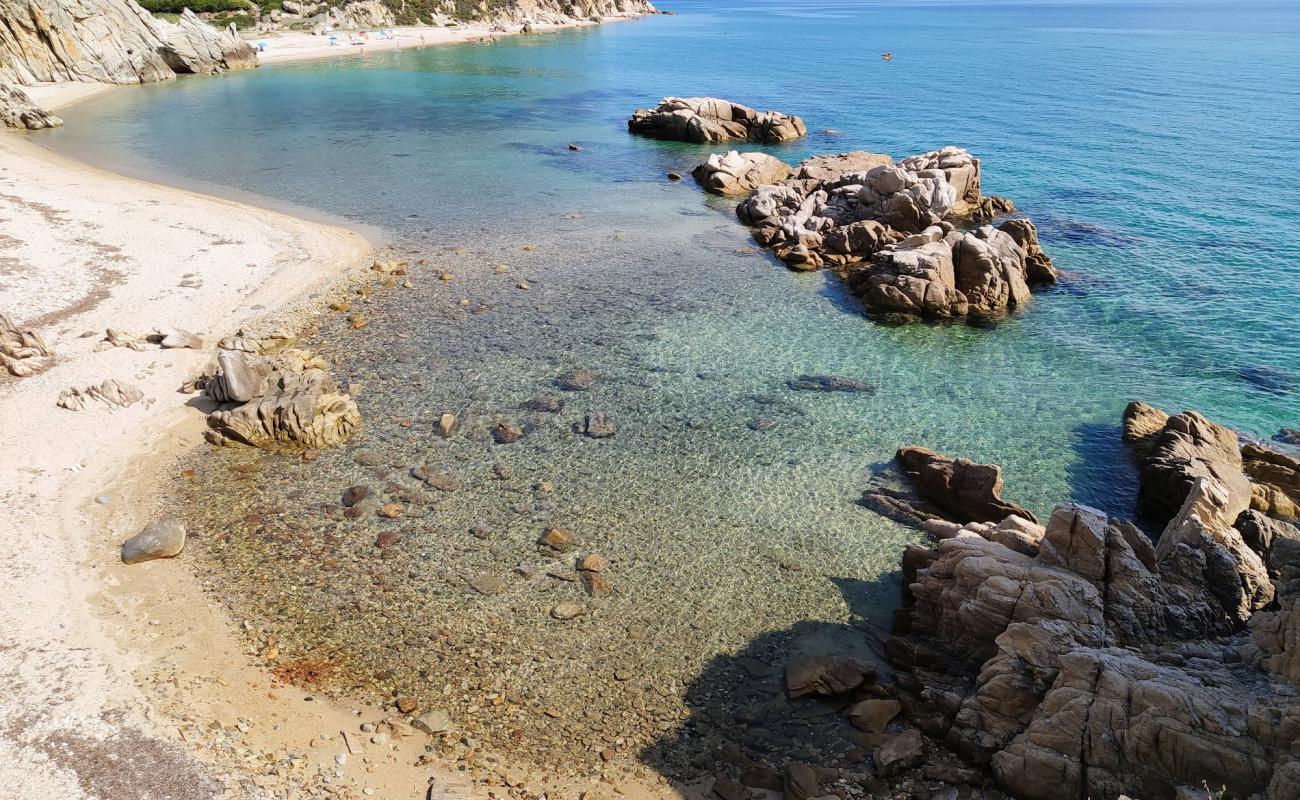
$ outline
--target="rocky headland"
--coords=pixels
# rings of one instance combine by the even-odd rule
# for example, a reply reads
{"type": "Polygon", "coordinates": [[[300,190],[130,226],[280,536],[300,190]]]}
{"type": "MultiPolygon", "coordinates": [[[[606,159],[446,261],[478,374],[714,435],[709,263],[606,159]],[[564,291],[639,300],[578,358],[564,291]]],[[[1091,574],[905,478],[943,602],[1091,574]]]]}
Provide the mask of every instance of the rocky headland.
{"type": "Polygon", "coordinates": [[[997,469],[912,448],[901,449],[897,460],[916,492],[869,490],[866,505],[888,512],[903,507],[913,522],[938,511],[920,524],[937,541],[933,547],[909,547],[903,557],[904,593],[886,649],[897,680],[891,690],[908,722],[1017,798],[1202,796],[1292,798],[1300,791],[1300,533],[1294,516],[1273,494],[1296,500],[1297,457],[1248,440],[1192,411],[1171,416],[1135,402],[1125,412],[1124,433],[1140,469],[1139,510],[1158,535],[1076,503],[1058,506],[1045,526],[1000,499],[997,469]]]}
{"type": "Polygon", "coordinates": [[[229,69],[253,67],[258,63],[253,48],[243,41],[234,25],[218,31],[186,8],[175,23],[156,18],[131,0],[84,0],[74,6],[54,0],[0,1],[0,121],[11,127],[35,129],[57,126],[62,120],[36,106],[19,86],[48,82],[146,83],[172,79],[179,73],[213,74],[229,69]]]}

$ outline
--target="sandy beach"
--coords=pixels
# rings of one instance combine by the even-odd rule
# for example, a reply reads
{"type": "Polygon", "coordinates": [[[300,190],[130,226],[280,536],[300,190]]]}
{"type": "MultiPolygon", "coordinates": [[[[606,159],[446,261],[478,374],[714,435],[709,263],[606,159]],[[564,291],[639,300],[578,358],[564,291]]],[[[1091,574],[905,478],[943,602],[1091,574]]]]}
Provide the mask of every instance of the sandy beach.
{"type": "Polygon", "coordinates": [[[260,778],[269,796],[312,796],[307,759],[290,768],[289,749],[303,750],[317,733],[334,737],[313,754],[346,796],[376,786],[384,797],[425,796],[424,779],[392,769],[371,778],[366,758],[338,766],[339,730],[356,731],[356,711],[317,700],[305,702],[299,690],[272,691],[270,676],[251,666],[233,636],[232,623],[204,600],[181,559],[126,567],[118,559],[118,546],[165,504],[153,487],[176,455],[201,443],[203,417],[177,389],[211,357],[211,351],[97,348],[107,326],[143,334],[156,325],[177,325],[215,339],[255,317],[291,326],[308,319],[308,299],[367,260],[372,243],[349,231],[225,201],[122,178],[58,158],[18,134],[0,136],[0,294],[15,322],[41,331],[58,355],[57,365],[33,378],[0,378],[0,468],[9,523],[0,543],[8,613],[0,617],[0,709],[0,779],[7,797],[197,798],[214,796],[223,785],[241,797],[278,757],[301,779],[302,789],[272,789],[279,778],[260,778]],[[75,413],[54,405],[60,390],[98,383],[109,377],[137,385],[147,399],[125,410],[97,404],[75,413]]]}

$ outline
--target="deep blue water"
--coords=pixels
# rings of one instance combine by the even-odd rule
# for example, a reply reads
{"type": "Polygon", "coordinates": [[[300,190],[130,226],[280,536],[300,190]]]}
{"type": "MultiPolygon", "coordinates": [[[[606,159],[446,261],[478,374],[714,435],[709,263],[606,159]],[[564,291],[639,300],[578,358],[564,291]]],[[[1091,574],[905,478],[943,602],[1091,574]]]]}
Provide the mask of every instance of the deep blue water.
{"type": "MultiPolygon", "coordinates": [[[[1003,465],[1008,495],[1042,514],[1071,497],[1124,516],[1131,510],[1134,477],[1118,438],[1121,411],[1130,398],[1202,413],[1256,437],[1300,425],[1300,10],[1292,3],[681,2],[669,16],[499,42],[285,66],[114,93],[67,113],[68,127],[39,137],[61,151],[129,173],[240,190],[386,229],[400,251],[456,273],[446,284],[416,270],[416,289],[381,292],[364,307],[373,324],[356,334],[327,323],[318,344],[363,391],[366,431],[355,446],[379,450],[396,465],[431,460],[462,476],[470,490],[440,499],[436,516],[406,521],[411,558],[432,558],[438,569],[393,579],[413,586],[408,616],[482,632],[484,616],[524,630],[554,591],[521,582],[500,598],[466,597],[465,572],[505,573],[530,549],[539,525],[561,520],[620,562],[611,619],[641,619],[651,632],[645,653],[682,655],[679,677],[709,655],[804,619],[841,620],[889,607],[899,546],[915,537],[854,504],[873,468],[909,442],[1003,465]],[[858,148],[902,156],[953,143],[982,158],[985,191],[1010,197],[1034,219],[1065,280],[997,329],[873,323],[831,275],[792,273],[754,250],[727,205],[663,177],[702,160],[707,148],[631,138],[624,127],[630,111],[669,95],[714,95],[804,116],[809,138],[771,151],[787,160],[858,148]],[[480,434],[575,364],[601,372],[601,385],[507,451],[480,434]],[[803,372],[835,372],[873,381],[876,396],[792,397],[783,384],[803,372]],[[446,444],[417,440],[396,419],[433,420],[453,409],[473,434],[446,444]],[[568,430],[593,403],[617,419],[619,436],[597,444],[568,430]],[[501,534],[490,549],[465,534],[471,522],[488,519],[501,534]],[[490,466],[508,457],[520,486],[492,478],[490,466]],[[876,587],[867,599],[840,592],[842,585],[876,587]],[[776,429],[756,433],[746,423],[774,416],[776,429]],[[533,481],[554,483],[554,493],[529,494],[533,481]],[[802,571],[771,567],[791,557],[802,571]]],[[[336,573],[323,579],[264,532],[241,539],[240,517],[311,519],[311,508],[361,478],[345,452],[324,455],[300,481],[203,485],[217,498],[198,524],[233,531],[215,560],[246,585],[249,612],[296,622],[280,646],[286,652],[341,640],[390,668],[397,655],[369,647],[376,620],[329,617],[353,588],[336,573]],[[295,607],[258,606],[257,575],[270,562],[281,581],[303,570],[295,607]]],[[[583,652],[599,652],[606,631],[598,616],[587,621],[583,652]]]]}

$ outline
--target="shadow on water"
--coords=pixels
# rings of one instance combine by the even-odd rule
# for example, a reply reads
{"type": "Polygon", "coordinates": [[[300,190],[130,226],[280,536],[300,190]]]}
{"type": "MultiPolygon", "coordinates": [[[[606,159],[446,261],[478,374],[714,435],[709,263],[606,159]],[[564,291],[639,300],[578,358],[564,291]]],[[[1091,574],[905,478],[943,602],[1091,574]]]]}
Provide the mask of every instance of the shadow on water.
{"type": "Polygon", "coordinates": [[[1071,499],[1078,503],[1096,508],[1113,517],[1134,519],[1137,498],[1138,472],[1128,448],[1122,441],[1122,427],[1113,424],[1089,422],[1076,425],[1071,441],[1075,457],[1067,469],[1071,499]]]}
{"type": "Polygon", "coordinates": [[[876,667],[878,677],[889,677],[883,644],[900,595],[901,571],[895,570],[873,581],[831,577],[850,610],[848,622],[801,621],[790,628],[759,635],[737,652],[716,656],[686,688],[684,699],[688,714],[682,723],[639,752],[639,760],[669,780],[676,790],[689,797],[707,794],[714,779],[736,781],[747,787],[781,791],[781,776],[788,763],[800,762],[824,768],[864,771],[863,763],[878,741],[851,725],[845,712],[855,701],[882,691],[871,681],[856,693],[829,698],[789,697],[784,668],[793,659],[820,656],[849,656],[876,667]]]}

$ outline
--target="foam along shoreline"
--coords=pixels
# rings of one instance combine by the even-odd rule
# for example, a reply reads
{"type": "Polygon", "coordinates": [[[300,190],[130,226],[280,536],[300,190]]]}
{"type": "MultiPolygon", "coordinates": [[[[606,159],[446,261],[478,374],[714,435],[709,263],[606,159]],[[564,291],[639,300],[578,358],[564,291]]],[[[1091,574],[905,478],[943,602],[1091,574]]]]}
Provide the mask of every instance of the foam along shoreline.
{"type": "MultiPolygon", "coordinates": [[[[298,691],[276,696],[268,676],[248,662],[222,612],[206,600],[186,565],[173,562],[123,566],[117,548],[164,505],[157,495],[158,478],[181,453],[202,441],[203,416],[177,388],[210,359],[210,350],[95,349],[108,326],[137,333],[172,324],[217,338],[258,316],[288,326],[307,320],[306,299],[367,262],[373,245],[353,232],[253,207],[113,175],[56,156],[18,134],[0,135],[0,232],[6,243],[6,266],[0,273],[0,304],[21,327],[38,328],[58,355],[54,367],[30,378],[0,378],[0,477],[9,524],[0,540],[0,571],[6,587],[6,613],[0,617],[0,714],[10,723],[0,728],[0,782],[17,797],[161,796],[211,798],[217,786],[245,781],[220,763],[222,750],[209,742],[183,744],[166,703],[259,753],[301,744],[315,731],[355,726],[356,715],[326,702],[303,703],[298,691]],[[54,403],[62,389],[92,385],[111,378],[139,387],[146,399],[125,409],[94,403],[81,411],[67,411],[54,403]]],[[[402,797],[418,787],[401,775],[386,797],[402,797]]]]}

